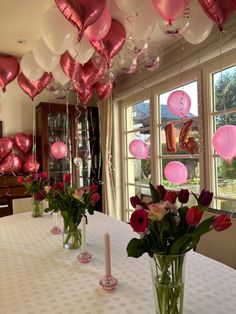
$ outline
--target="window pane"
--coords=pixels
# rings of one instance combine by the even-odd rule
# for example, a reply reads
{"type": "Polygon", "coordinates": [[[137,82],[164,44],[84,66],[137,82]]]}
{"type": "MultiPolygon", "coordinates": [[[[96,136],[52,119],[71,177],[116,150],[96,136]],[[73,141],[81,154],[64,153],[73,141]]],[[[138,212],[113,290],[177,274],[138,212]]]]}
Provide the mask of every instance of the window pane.
{"type": "Polygon", "coordinates": [[[139,196],[144,195],[150,195],[150,190],[148,185],[144,186],[139,186],[127,185],[128,203],[128,209],[133,210],[133,208],[131,204],[130,203],[130,197],[137,195],[139,196]]]}
{"type": "Polygon", "coordinates": [[[235,212],[236,212],[236,201],[232,200],[225,200],[217,199],[217,209],[226,211],[235,212]]]}
{"type": "Polygon", "coordinates": [[[232,108],[236,108],[236,66],[229,68],[222,71],[216,72],[218,73],[213,74],[213,84],[214,104],[214,111],[222,111],[226,109],[232,108]]]}
{"type": "MultiPolygon", "coordinates": [[[[215,116],[215,122],[216,128],[220,128],[219,127],[227,124],[236,125],[236,111],[235,113],[221,114],[215,116]]],[[[234,105],[236,106],[236,104],[234,105]]],[[[234,108],[236,109],[236,107],[234,108]]]]}
{"type": "Polygon", "coordinates": [[[195,81],[191,83],[190,83],[167,92],[162,94],[159,96],[160,112],[160,123],[169,122],[180,119],[181,118],[175,115],[170,112],[167,106],[167,100],[170,94],[175,91],[177,90],[181,90],[185,92],[190,96],[191,102],[191,107],[190,112],[187,117],[197,117],[198,115],[198,99],[197,86],[197,82],[195,81]]]}
{"type": "MultiPolygon", "coordinates": [[[[128,157],[135,157],[130,153],[129,148],[129,146],[131,142],[135,139],[143,141],[143,143],[148,145],[149,148],[150,146],[150,130],[142,130],[144,131],[129,133],[127,135],[127,147],[128,157]]],[[[148,155],[150,156],[150,148],[149,151],[148,155]]],[[[142,145],[142,143],[139,144],[142,145]]],[[[141,146],[140,149],[142,148],[141,146]]]]}
{"type": "Polygon", "coordinates": [[[162,162],[162,173],[163,179],[162,184],[168,189],[176,189],[178,190],[182,188],[186,188],[196,193],[199,193],[200,189],[200,182],[199,163],[199,159],[195,158],[190,158],[186,159],[182,158],[184,159],[174,159],[177,161],[184,163],[188,170],[188,181],[184,184],[180,185],[171,183],[167,180],[166,179],[164,175],[164,169],[167,164],[172,161],[174,160],[172,159],[163,159],[162,162]]]}
{"type": "Polygon", "coordinates": [[[151,176],[151,160],[149,159],[144,160],[136,159],[132,159],[128,160],[127,175],[128,173],[128,181],[129,183],[138,184],[148,184],[149,181],[151,176]]]}
{"type": "Polygon", "coordinates": [[[128,131],[139,128],[145,127],[149,127],[150,123],[150,102],[149,100],[145,100],[145,101],[126,108],[126,119],[127,131],[128,131]]]}
{"type": "Polygon", "coordinates": [[[233,159],[232,163],[230,164],[224,160],[218,157],[216,159],[215,157],[216,164],[217,170],[216,168],[217,186],[217,195],[219,195],[223,197],[230,197],[235,198],[236,196],[236,159],[233,159]]]}
{"type": "MultiPolygon", "coordinates": [[[[174,154],[188,154],[188,151],[184,150],[181,150],[179,146],[179,137],[180,131],[185,121],[188,121],[186,120],[182,120],[179,122],[174,123],[176,138],[176,153],[174,154]]],[[[169,155],[170,153],[167,151],[166,146],[166,137],[165,128],[163,125],[160,129],[160,138],[161,144],[160,151],[161,155],[169,155]]],[[[188,137],[194,137],[194,138],[197,143],[200,138],[200,136],[198,128],[198,119],[193,119],[193,123],[189,132],[188,137]]],[[[174,155],[172,152],[171,154],[174,155]]]]}

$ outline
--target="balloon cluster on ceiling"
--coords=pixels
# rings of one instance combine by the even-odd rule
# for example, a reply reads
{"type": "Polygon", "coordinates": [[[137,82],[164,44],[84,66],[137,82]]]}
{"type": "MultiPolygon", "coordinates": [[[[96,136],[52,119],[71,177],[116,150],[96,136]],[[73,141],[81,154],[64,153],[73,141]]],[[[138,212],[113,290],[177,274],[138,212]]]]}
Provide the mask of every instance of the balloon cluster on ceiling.
{"type": "Polygon", "coordinates": [[[168,0],[113,0],[124,13],[124,22],[119,21],[110,15],[110,0],[55,0],[56,6],[46,11],[41,18],[41,36],[32,47],[32,51],[23,56],[19,64],[17,59],[11,55],[0,54],[0,84],[4,93],[7,85],[18,76],[18,84],[32,99],[48,86],[57,84],[57,87],[65,90],[73,88],[77,93],[82,103],[87,106],[95,90],[101,101],[105,100],[112,90],[117,71],[121,71],[125,73],[132,73],[141,67],[153,71],[159,67],[162,54],[158,49],[152,50],[150,36],[157,22],[160,29],[167,35],[173,37],[184,37],[189,43],[198,44],[205,40],[210,33],[214,21],[222,32],[226,20],[236,8],[236,0],[180,0],[176,1],[168,0]]]}

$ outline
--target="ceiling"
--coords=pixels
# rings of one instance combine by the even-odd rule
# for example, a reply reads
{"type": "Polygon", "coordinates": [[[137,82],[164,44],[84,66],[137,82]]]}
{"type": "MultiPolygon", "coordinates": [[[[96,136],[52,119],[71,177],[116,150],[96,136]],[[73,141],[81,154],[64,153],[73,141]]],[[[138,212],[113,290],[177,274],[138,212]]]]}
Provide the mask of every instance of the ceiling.
{"type": "MultiPolygon", "coordinates": [[[[1,0],[0,23],[0,43],[1,41],[0,53],[6,53],[17,57],[21,57],[28,52],[32,51],[34,45],[34,41],[41,37],[40,30],[40,23],[41,17],[45,11],[55,5],[53,0],[6,0],[1,0]]],[[[156,26],[151,36],[151,40],[156,43],[158,43],[158,47],[168,45],[174,41],[162,33],[158,27],[156,26]]],[[[118,19],[122,24],[127,17],[116,5],[114,0],[111,0],[110,5],[110,10],[113,18],[118,19]]]]}

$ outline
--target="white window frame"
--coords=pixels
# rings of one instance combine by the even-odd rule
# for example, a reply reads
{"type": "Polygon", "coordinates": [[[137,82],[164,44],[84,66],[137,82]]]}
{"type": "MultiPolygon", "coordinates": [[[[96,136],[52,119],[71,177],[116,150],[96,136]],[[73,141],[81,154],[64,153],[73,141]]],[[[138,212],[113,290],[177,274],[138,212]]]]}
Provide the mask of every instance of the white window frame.
{"type": "MultiPolygon", "coordinates": [[[[120,139],[121,157],[121,167],[122,201],[121,206],[125,209],[129,200],[125,200],[126,192],[124,163],[125,161],[125,151],[124,138],[122,135],[124,128],[124,110],[125,106],[133,105],[149,98],[150,102],[151,117],[150,124],[150,134],[152,134],[152,153],[151,157],[152,163],[151,173],[152,181],[155,185],[160,183],[160,174],[159,176],[160,162],[157,141],[159,137],[159,130],[155,126],[157,125],[158,109],[158,95],[182,85],[184,85],[196,80],[198,85],[199,120],[202,124],[203,132],[204,136],[203,140],[204,144],[204,149],[199,152],[200,172],[200,189],[205,188],[211,191],[215,194],[215,175],[213,159],[213,150],[211,140],[213,135],[212,92],[212,74],[236,65],[236,49],[215,58],[193,68],[192,69],[174,76],[166,80],[146,89],[145,91],[135,93],[127,98],[123,98],[119,103],[120,123],[121,141],[120,139]]],[[[215,203],[213,201],[213,207],[216,208],[215,203]]]]}

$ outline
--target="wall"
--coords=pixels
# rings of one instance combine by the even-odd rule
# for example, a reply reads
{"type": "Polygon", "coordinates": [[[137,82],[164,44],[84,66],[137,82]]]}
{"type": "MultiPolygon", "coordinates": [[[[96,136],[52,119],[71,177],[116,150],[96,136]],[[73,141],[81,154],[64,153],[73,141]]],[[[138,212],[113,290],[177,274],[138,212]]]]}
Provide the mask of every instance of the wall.
{"type": "MultiPolygon", "coordinates": [[[[3,136],[14,136],[17,132],[32,133],[33,131],[33,108],[40,102],[65,102],[65,100],[57,100],[55,94],[44,89],[38,96],[36,96],[34,101],[32,102],[29,96],[22,91],[18,84],[17,80],[15,80],[7,85],[7,90],[4,94],[0,91],[0,119],[3,123],[3,136]]],[[[13,205],[13,212],[15,213],[24,211],[31,210],[31,199],[24,199],[14,200],[13,205]]],[[[75,103],[75,97],[71,94],[69,98],[69,103],[75,103]]]]}

